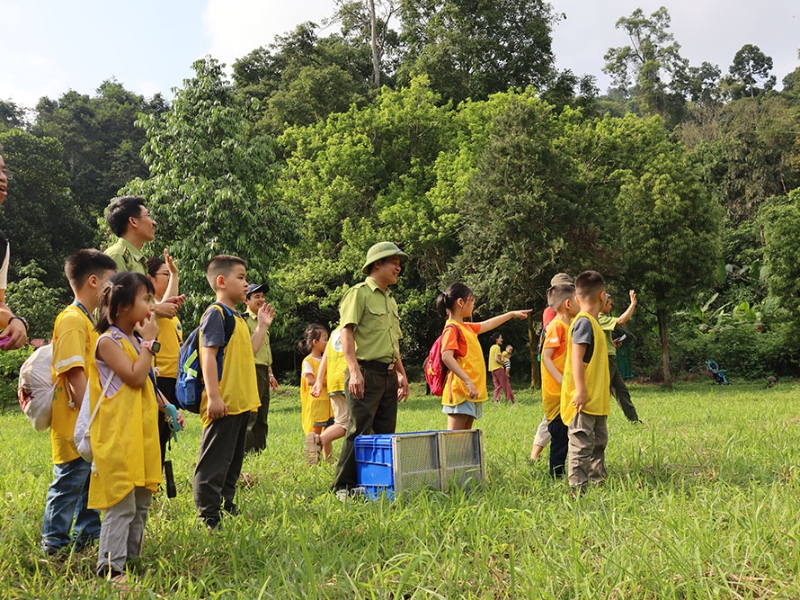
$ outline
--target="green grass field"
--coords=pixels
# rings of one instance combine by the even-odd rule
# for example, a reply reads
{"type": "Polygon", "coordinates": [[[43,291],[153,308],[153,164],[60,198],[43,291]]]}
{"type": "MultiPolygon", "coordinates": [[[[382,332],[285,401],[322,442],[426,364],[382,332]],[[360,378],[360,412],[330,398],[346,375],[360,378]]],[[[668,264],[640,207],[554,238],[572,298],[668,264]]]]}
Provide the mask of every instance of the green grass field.
{"type": "MultiPolygon", "coordinates": [[[[284,388],[273,398],[268,446],[263,455],[246,458],[244,468],[253,485],[238,492],[241,516],[224,520],[224,528],[210,536],[196,521],[191,500],[191,479],[201,426],[195,416],[172,453],[179,497],[156,496],[148,519],[142,558],[131,566],[137,597],[207,598],[800,598],[800,387],[788,382],[766,390],[761,384],[717,387],[704,383],[667,389],[633,386],[632,395],[645,426],[627,424],[616,405],[609,419],[608,483],[579,499],[570,498],[566,484],[548,479],[546,459],[532,465],[528,461],[533,432],[542,415],[538,394],[519,392],[519,405],[486,406],[481,422],[488,480],[469,493],[426,491],[398,501],[340,502],[328,491],[334,468],[328,464],[309,469],[303,461],[298,388],[284,388]]],[[[38,547],[45,494],[52,477],[48,434],[36,434],[18,410],[0,415],[1,509],[0,598],[46,598],[115,597],[111,586],[93,575],[97,550],[87,550],[58,561],[41,556],[38,547]]],[[[414,387],[412,399],[400,408],[398,431],[442,429],[446,422],[435,400],[414,387]]]]}

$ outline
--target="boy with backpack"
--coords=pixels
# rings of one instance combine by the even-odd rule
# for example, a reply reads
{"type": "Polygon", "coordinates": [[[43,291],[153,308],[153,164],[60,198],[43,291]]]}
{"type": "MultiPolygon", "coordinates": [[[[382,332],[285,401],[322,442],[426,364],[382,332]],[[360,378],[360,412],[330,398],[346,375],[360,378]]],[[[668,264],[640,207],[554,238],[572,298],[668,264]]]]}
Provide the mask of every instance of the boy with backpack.
{"type": "Polygon", "coordinates": [[[115,260],[97,250],[83,249],[70,256],[65,263],[65,272],[74,296],[74,302],[58,315],[54,324],[52,369],[56,385],[52,406],[52,419],[50,429],[54,479],[48,490],[42,528],[42,551],[47,555],[54,555],[73,541],[78,549],[92,543],[100,534],[100,513],[87,508],[88,491],[91,465],[79,456],[73,437],[76,422],[87,384],[87,369],[94,361],[94,352],[98,337],[92,315],[98,304],[99,293],[108,277],[116,270],[115,260]]]}
{"type": "Polygon", "coordinates": [[[207,279],[217,298],[217,302],[208,307],[202,319],[199,329],[200,363],[205,387],[203,391],[199,409],[203,429],[194,480],[194,501],[200,517],[210,531],[220,524],[220,511],[223,510],[234,516],[239,514],[234,501],[236,483],[240,474],[243,461],[249,413],[259,408],[259,400],[251,336],[245,320],[235,311],[236,303],[245,301],[248,287],[245,261],[235,256],[219,255],[210,260],[207,270],[207,279]],[[235,323],[229,336],[225,324],[232,316],[235,323]],[[224,351],[220,376],[217,363],[217,354],[224,351]]]}

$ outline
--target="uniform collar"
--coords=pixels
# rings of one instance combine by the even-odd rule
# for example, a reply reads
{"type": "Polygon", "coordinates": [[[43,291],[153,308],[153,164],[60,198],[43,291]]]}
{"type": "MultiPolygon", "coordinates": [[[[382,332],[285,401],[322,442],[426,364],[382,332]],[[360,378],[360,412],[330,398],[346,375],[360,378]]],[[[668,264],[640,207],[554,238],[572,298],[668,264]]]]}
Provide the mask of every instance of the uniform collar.
{"type": "Polygon", "coordinates": [[[387,290],[384,292],[373,278],[367,277],[365,280],[366,285],[369,287],[372,292],[377,290],[389,296],[394,295],[391,289],[387,287],[387,290]]]}
{"type": "Polygon", "coordinates": [[[136,248],[133,244],[123,238],[119,238],[118,243],[125,249],[129,250],[130,253],[133,260],[139,262],[141,261],[144,255],[141,250],[136,248]]]}

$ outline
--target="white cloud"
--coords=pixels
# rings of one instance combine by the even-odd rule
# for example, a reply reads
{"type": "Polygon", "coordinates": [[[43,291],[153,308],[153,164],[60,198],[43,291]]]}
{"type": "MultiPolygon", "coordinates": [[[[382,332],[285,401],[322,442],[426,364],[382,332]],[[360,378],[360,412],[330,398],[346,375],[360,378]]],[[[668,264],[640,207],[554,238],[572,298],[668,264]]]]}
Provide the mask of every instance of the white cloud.
{"type": "Polygon", "coordinates": [[[208,0],[203,16],[205,32],[211,40],[210,55],[229,65],[255,48],[268,45],[274,41],[275,35],[281,35],[293,30],[300,22],[313,21],[320,25],[321,20],[332,15],[335,9],[334,0],[300,0],[295,2],[283,0],[208,0]]]}

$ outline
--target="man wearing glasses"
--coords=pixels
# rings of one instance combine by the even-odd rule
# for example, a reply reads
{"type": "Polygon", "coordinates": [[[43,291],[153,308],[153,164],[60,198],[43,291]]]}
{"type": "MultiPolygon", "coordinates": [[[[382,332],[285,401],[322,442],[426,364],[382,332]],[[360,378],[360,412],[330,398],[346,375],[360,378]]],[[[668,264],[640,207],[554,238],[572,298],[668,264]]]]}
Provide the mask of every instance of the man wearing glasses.
{"type": "MultiPolygon", "coordinates": [[[[154,240],[156,231],[156,223],[145,206],[144,198],[133,196],[113,198],[106,210],[105,217],[112,231],[119,239],[104,252],[115,260],[118,272],[127,271],[148,275],[147,260],[142,251],[144,244],[154,240]]],[[[164,299],[154,307],[154,312],[158,318],[174,318],[185,298],[181,296],[173,296],[164,299]]]]}

